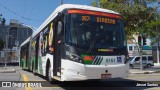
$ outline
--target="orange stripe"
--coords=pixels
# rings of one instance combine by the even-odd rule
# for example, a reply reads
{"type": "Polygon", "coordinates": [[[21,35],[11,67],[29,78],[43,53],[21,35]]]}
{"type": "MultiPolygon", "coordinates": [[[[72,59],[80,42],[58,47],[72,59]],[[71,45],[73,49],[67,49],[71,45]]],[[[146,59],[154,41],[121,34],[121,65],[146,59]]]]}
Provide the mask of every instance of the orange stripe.
{"type": "Polygon", "coordinates": [[[68,13],[71,14],[75,13],[80,14],[87,14],[94,15],[105,16],[109,17],[122,19],[123,18],[119,15],[107,13],[101,12],[92,11],[86,10],[68,10],[68,13]]]}
{"type": "Polygon", "coordinates": [[[84,56],[84,60],[94,60],[94,56],[84,56]]]}

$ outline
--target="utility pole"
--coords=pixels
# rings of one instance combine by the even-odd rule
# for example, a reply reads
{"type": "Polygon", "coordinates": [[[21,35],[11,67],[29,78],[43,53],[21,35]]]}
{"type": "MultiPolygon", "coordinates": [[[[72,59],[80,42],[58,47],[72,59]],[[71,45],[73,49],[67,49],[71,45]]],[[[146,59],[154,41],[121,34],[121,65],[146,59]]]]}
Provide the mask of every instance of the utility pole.
{"type": "Polygon", "coordinates": [[[99,0],[96,0],[96,7],[100,7],[99,0]]]}
{"type": "Polygon", "coordinates": [[[61,5],[63,5],[63,0],[61,0],[61,5]]]}
{"type": "MultiPolygon", "coordinates": [[[[158,65],[160,65],[159,58],[159,40],[157,42],[157,61],[158,65]]],[[[156,25],[156,32],[157,30],[157,23],[156,25]]],[[[156,17],[156,22],[157,20],[157,15],[156,17]]],[[[159,36],[158,37],[157,39],[159,39],[159,36]]]]}
{"type": "Polygon", "coordinates": [[[138,36],[139,42],[138,40],[139,49],[138,50],[140,58],[140,70],[143,70],[143,66],[142,55],[142,36],[141,31],[139,37],[140,35],[140,39],[138,36]]]}
{"type": "Polygon", "coordinates": [[[9,35],[9,31],[10,27],[7,32],[6,39],[6,40],[5,53],[6,53],[5,56],[5,68],[7,65],[8,53],[8,41],[9,35]]]}

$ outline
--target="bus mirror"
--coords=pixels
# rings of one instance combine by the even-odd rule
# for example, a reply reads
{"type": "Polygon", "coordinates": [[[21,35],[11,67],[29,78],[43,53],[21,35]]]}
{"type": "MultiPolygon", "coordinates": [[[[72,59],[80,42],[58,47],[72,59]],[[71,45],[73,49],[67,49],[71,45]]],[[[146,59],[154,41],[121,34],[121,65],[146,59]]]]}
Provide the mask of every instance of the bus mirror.
{"type": "Polygon", "coordinates": [[[60,20],[58,23],[58,33],[59,35],[62,31],[62,22],[60,20]]]}
{"type": "Polygon", "coordinates": [[[58,16],[61,17],[62,15],[61,11],[60,13],[59,11],[58,16]]]}

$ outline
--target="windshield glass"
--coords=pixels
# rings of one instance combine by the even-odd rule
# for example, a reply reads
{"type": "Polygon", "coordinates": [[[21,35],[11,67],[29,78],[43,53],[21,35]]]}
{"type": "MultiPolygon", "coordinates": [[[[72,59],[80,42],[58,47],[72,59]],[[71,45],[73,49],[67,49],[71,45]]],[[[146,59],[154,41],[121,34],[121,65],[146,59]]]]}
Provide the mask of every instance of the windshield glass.
{"type": "Polygon", "coordinates": [[[79,47],[80,48],[90,48],[95,49],[104,48],[117,47],[121,47],[125,46],[125,42],[123,26],[122,20],[117,18],[112,18],[104,16],[91,15],[85,14],[69,14],[68,19],[68,25],[69,29],[68,30],[67,41],[70,45],[79,47]]]}

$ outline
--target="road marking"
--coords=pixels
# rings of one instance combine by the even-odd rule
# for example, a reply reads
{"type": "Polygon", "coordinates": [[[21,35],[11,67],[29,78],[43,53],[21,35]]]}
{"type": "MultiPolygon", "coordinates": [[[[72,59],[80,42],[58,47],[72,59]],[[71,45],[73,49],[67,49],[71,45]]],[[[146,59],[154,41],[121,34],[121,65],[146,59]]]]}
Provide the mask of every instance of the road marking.
{"type": "MultiPolygon", "coordinates": [[[[35,88],[31,87],[25,87],[25,90],[35,90],[48,89],[58,89],[58,90],[63,88],[61,87],[57,85],[58,86],[48,87],[33,87],[35,88]]],[[[29,75],[27,74],[28,75],[21,73],[21,75],[23,79],[23,81],[28,83],[29,81],[28,76],[32,76],[32,74],[29,75]]],[[[42,81],[41,79],[40,81],[42,81]]],[[[43,81],[45,81],[44,79],[43,81]]],[[[37,81],[37,80],[36,79],[36,81],[37,81]]]]}
{"type": "MultiPolygon", "coordinates": [[[[23,74],[22,73],[23,79],[25,82],[29,82],[27,75],[23,74]]],[[[25,87],[25,90],[32,90],[32,88],[30,87],[25,87]]]]}

